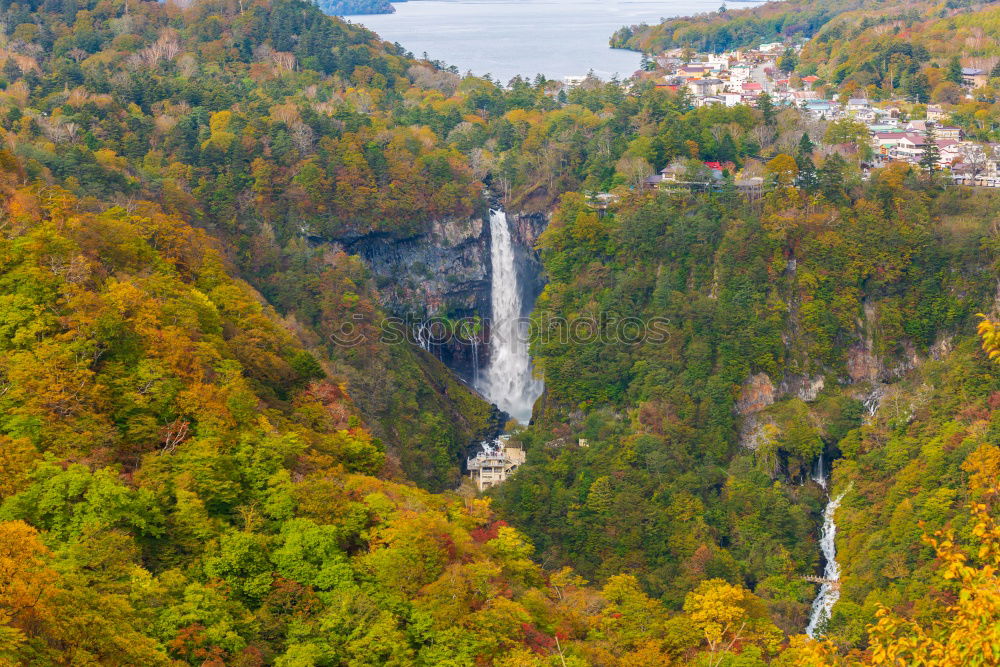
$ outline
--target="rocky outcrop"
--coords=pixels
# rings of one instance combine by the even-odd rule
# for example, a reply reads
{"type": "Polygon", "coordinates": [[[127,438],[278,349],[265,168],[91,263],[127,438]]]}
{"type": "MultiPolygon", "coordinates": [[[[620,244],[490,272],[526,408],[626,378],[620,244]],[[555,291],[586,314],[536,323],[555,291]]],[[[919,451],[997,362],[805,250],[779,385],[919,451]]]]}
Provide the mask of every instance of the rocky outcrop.
{"type": "MultiPolygon", "coordinates": [[[[491,275],[489,224],[483,217],[473,217],[465,219],[450,219],[432,222],[426,233],[405,238],[398,238],[385,234],[372,234],[350,239],[336,239],[332,243],[350,254],[359,255],[367,263],[375,277],[383,304],[390,313],[417,321],[437,316],[457,318],[476,316],[488,318],[490,310],[490,285],[491,275]]],[[[525,288],[531,292],[527,301],[531,305],[544,284],[539,259],[533,247],[548,223],[548,215],[509,213],[508,217],[517,246],[519,261],[529,279],[525,288]]]]}
{"type": "Polygon", "coordinates": [[[793,396],[808,403],[816,400],[819,394],[825,387],[825,380],[823,376],[818,376],[812,377],[805,375],[789,375],[784,378],[778,386],[777,393],[782,396],[793,396]]]}
{"type": "Polygon", "coordinates": [[[775,397],[775,387],[767,373],[758,373],[748,378],[743,384],[735,408],[737,413],[741,416],[748,416],[761,411],[774,403],[775,397]]]}
{"type": "Polygon", "coordinates": [[[734,410],[741,418],[739,439],[741,447],[754,451],[759,448],[764,439],[773,437],[773,420],[765,411],[777,401],[790,398],[796,398],[808,403],[814,401],[825,386],[825,380],[822,376],[790,375],[785,377],[776,385],[766,373],[759,373],[749,377],[742,385],[734,410]]]}
{"type": "Polygon", "coordinates": [[[846,367],[850,379],[853,383],[877,381],[884,371],[881,360],[874,353],[869,346],[862,342],[849,347],[847,354],[846,367]]]}
{"type": "Polygon", "coordinates": [[[549,222],[549,215],[541,213],[514,213],[508,212],[508,220],[510,221],[514,238],[522,245],[527,248],[534,247],[541,233],[545,230],[549,222]]]}
{"type": "Polygon", "coordinates": [[[538,239],[549,223],[549,215],[540,213],[508,213],[508,220],[511,225],[513,237],[516,243],[518,262],[524,273],[522,283],[526,293],[522,295],[522,303],[530,310],[545,284],[543,269],[537,253],[534,249],[538,239]]]}
{"type": "Polygon", "coordinates": [[[947,356],[954,348],[954,336],[949,334],[940,334],[929,350],[931,358],[935,360],[940,360],[947,356]]]}
{"type": "MultiPolygon", "coordinates": [[[[912,343],[905,342],[900,352],[892,357],[889,364],[873,351],[869,341],[862,341],[850,347],[847,353],[846,367],[851,383],[862,383],[889,382],[901,377],[921,364],[921,359],[912,343]]],[[[936,350],[933,347],[930,351],[932,359],[941,354],[941,349],[947,349],[948,344],[945,338],[942,342],[943,348],[936,350]]]]}
{"type": "Polygon", "coordinates": [[[347,242],[339,242],[347,253],[359,255],[368,264],[376,279],[383,304],[391,314],[417,321],[439,315],[454,317],[482,316],[489,313],[490,295],[489,227],[479,218],[436,220],[425,234],[401,239],[383,235],[372,234],[347,242]]]}
{"type": "Polygon", "coordinates": [[[742,421],[740,432],[740,444],[742,448],[752,451],[756,451],[764,444],[766,440],[773,438],[773,420],[767,419],[760,419],[755,415],[751,415],[742,421]]]}
{"type": "MultiPolygon", "coordinates": [[[[383,235],[369,235],[341,244],[346,252],[360,256],[373,272],[382,304],[390,315],[404,319],[415,340],[422,336],[432,342],[424,342],[424,347],[468,382],[473,382],[477,371],[488,361],[488,347],[454,336],[443,322],[433,323],[435,318],[445,318],[452,321],[489,318],[491,306],[491,274],[489,224],[480,217],[434,221],[426,233],[402,239],[383,235]]],[[[480,341],[487,339],[488,329],[480,332],[480,341]]]]}
{"type": "MultiPolygon", "coordinates": [[[[878,324],[878,313],[874,305],[866,302],[863,306],[863,316],[858,318],[855,342],[846,349],[843,368],[846,372],[832,381],[847,395],[861,402],[864,408],[865,421],[871,419],[892,392],[896,391],[898,382],[929,359],[939,359],[947,355],[953,347],[953,335],[942,333],[928,349],[926,355],[921,355],[910,341],[904,341],[890,354],[880,354],[875,344],[878,324]]],[[[747,449],[756,450],[765,434],[769,419],[767,409],[772,405],[783,400],[795,398],[808,403],[815,401],[826,387],[828,377],[803,373],[788,373],[776,383],[765,372],[747,377],[742,386],[733,411],[740,416],[740,445],[747,449]]],[[[800,363],[799,368],[811,366],[800,363]]]]}

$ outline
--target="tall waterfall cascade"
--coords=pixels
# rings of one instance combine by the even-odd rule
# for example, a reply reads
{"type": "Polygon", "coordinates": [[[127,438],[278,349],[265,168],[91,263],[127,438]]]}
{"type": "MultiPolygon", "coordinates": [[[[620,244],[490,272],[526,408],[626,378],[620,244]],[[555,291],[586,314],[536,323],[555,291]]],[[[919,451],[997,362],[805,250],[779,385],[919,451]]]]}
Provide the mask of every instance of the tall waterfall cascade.
{"type": "Polygon", "coordinates": [[[478,376],[477,389],[488,399],[519,422],[527,424],[531,417],[532,406],[543,390],[543,382],[534,376],[528,349],[528,324],[523,302],[523,280],[520,274],[512,237],[505,212],[501,210],[490,210],[492,288],[491,293],[490,352],[488,364],[478,376]]]}
{"type": "MultiPolygon", "coordinates": [[[[820,548],[826,563],[819,592],[813,602],[806,633],[809,637],[814,639],[821,635],[832,614],[832,610],[840,596],[840,568],[836,558],[835,536],[836,532],[835,513],[848,489],[828,501],[823,514],[823,523],[820,535],[820,548]]],[[[817,480],[825,490],[828,482],[820,467],[819,474],[822,481],[817,480]]]]}

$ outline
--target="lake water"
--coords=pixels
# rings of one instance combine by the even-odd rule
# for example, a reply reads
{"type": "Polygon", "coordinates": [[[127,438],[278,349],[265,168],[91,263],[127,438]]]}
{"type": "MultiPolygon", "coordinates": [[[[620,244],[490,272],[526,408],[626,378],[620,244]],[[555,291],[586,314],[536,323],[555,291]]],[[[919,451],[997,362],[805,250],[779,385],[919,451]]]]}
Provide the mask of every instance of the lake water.
{"type": "Polygon", "coordinates": [[[634,52],[608,48],[609,38],[620,26],[644,22],[657,23],[661,18],[713,11],[723,4],[722,0],[601,1],[587,0],[411,0],[396,4],[395,14],[344,17],[350,21],[367,26],[389,42],[397,42],[419,58],[426,52],[428,57],[479,75],[489,74],[505,83],[517,74],[531,76],[540,73],[551,79],[587,74],[591,69],[599,77],[607,79],[616,74],[627,77],[639,68],[641,55],[634,52]]]}

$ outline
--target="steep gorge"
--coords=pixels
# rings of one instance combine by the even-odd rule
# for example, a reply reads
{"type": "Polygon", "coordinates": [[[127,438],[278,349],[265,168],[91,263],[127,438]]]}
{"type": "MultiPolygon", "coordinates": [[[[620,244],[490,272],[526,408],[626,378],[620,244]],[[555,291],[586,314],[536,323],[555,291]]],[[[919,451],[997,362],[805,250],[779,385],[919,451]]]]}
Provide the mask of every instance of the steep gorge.
{"type": "MultiPolygon", "coordinates": [[[[478,216],[432,221],[425,233],[403,238],[375,233],[359,237],[315,241],[335,251],[340,250],[361,257],[374,277],[380,303],[388,315],[400,319],[409,332],[411,340],[440,360],[470,386],[474,386],[478,370],[489,365],[494,267],[491,257],[490,210],[478,216]]],[[[534,245],[547,224],[547,214],[510,212],[506,218],[522,293],[519,298],[526,304],[532,304],[544,285],[544,274],[534,245]]]]}

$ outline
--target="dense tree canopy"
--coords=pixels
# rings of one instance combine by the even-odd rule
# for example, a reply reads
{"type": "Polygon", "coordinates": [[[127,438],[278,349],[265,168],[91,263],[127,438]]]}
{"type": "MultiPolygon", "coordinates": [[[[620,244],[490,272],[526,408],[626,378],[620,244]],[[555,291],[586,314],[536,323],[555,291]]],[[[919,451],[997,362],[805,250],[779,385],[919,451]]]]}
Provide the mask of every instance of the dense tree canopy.
{"type": "MultiPolygon", "coordinates": [[[[918,659],[933,651],[963,657],[956,636],[989,640],[994,558],[1000,378],[970,333],[995,292],[994,196],[942,188],[935,177],[897,164],[862,177],[860,135],[848,122],[827,126],[775,107],[693,108],[688,99],[641,82],[588,81],[568,91],[545,80],[462,78],[298,0],[204,0],[187,7],[148,1],[1,2],[0,146],[0,661],[16,664],[491,665],[833,664],[918,659]],[[549,283],[537,304],[532,349],[547,386],[533,425],[512,435],[528,450],[528,463],[490,498],[455,494],[466,445],[494,430],[496,414],[429,354],[379,338],[380,286],[362,261],[342,250],[362,238],[414,239],[446,221],[475,219],[489,206],[484,190],[512,210],[550,216],[537,248],[549,283]],[[843,593],[822,643],[801,638],[819,562],[815,534],[826,494],[809,478],[819,456],[837,459],[833,483],[847,494],[839,514],[843,593]],[[706,187],[644,190],[646,176],[667,166],[706,187]],[[760,199],[740,195],[732,171],[765,177],[760,199]],[[543,335],[566,325],[594,328],[594,336],[543,335]],[[336,344],[347,324],[365,334],[358,346],[336,344]],[[716,180],[704,162],[727,165],[716,180]],[[651,328],[631,336],[635,318],[651,328]]],[[[678,43],[730,44],[774,34],[813,34],[829,10],[775,19],[769,6],[758,21],[708,16],[678,43]]],[[[928,57],[916,47],[894,61],[918,74],[928,57]]],[[[996,351],[991,321],[985,320],[987,352],[996,351]]]]}

